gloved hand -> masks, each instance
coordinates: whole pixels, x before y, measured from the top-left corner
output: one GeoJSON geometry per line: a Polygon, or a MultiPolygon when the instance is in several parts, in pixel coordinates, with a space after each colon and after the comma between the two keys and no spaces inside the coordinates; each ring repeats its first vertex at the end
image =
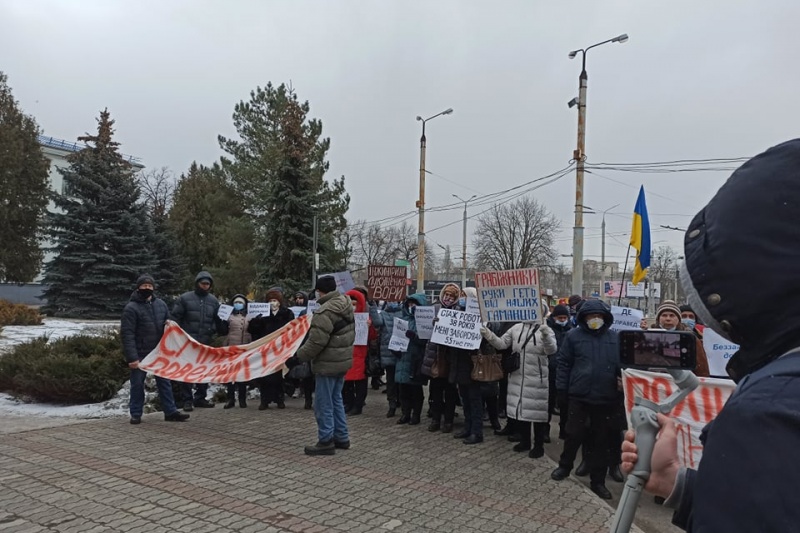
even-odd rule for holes
{"type": "Polygon", "coordinates": [[[405,336],[409,339],[411,340],[415,340],[417,338],[417,334],[414,331],[408,330],[405,332],[405,336]]]}
{"type": "Polygon", "coordinates": [[[490,331],[486,326],[482,325],[480,329],[480,332],[483,337],[488,339],[490,336],[490,331]]]}
{"type": "Polygon", "coordinates": [[[296,355],[295,355],[286,360],[285,365],[287,368],[291,369],[301,364],[302,363],[296,355]]]}
{"type": "Polygon", "coordinates": [[[540,331],[543,337],[548,337],[552,335],[553,335],[553,331],[550,327],[546,325],[542,325],[540,328],[540,331]]]}

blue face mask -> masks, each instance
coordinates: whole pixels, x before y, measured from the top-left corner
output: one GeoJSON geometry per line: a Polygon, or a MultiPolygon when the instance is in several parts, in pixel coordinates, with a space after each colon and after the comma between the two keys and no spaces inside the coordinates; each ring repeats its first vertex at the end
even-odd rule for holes
{"type": "Polygon", "coordinates": [[[694,329],[696,325],[696,321],[692,319],[688,318],[683,318],[682,321],[683,324],[693,329],[694,329]]]}
{"type": "Polygon", "coordinates": [[[234,303],[233,306],[234,310],[239,311],[243,310],[245,306],[243,303],[234,303]]]}
{"type": "Polygon", "coordinates": [[[459,306],[463,308],[467,307],[466,306],[466,298],[459,298],[458,303],[459,306]]]}

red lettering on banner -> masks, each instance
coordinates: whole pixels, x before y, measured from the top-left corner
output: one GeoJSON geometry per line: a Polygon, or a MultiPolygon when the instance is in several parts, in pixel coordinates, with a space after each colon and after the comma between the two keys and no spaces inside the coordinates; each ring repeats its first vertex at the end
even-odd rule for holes
{"type": "Polygon", "coordinates": [[[170,362],[166,357],[158,356],[150,365],[149,370],[155,374],[160,371],[169,366],[170,362]],[[160,367],[157,365],[161,365],[160,367]]]}
{"type": "Polygon", "coordinates": [[[180,327],[175,324],[171,324],[165,328],[165,332],[160,341],[158,349],[164,355],[168,357],[179,358],[181,354],[191,343],[190,339],[188,338],[180,327]],[[177,336],[176,343],[184,342],[177,351],[168,349],[167,342],[173,335],[177,336]]]}
{"type": "Polygon", "coordinates": [[[184,379],[185,381],[190,383],[199,382],[204,376],[208,369],[205,365],[194,366],[190,364],[186,364],[187,370],[184,379]]]}

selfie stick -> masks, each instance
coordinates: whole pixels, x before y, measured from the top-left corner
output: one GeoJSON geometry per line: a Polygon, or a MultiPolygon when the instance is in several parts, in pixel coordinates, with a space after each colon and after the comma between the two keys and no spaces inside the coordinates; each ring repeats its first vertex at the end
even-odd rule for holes
{"type": "Polygon", "coordinates": [[[631,416],[631,421],[635,436],[635,440],[638,450],[638,459],[632,472],[628,475],[621,498],[610,529],[610,533],[628,533],[632,525],[638,502],[644,487],[650,476],[652,455],[659,429],[657,418],[657,413],[667,414],[699,385],[699,380],[690,370],[674,369],[668,369],[669,373],[674,379],[678,389],[661,403],[656,403],[640,397],[635,398],[631,416]]]}

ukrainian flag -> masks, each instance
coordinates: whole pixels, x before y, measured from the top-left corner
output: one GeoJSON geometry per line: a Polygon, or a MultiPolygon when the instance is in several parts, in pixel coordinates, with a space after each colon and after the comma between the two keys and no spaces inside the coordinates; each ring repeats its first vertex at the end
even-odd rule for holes
{"type": "Polygon", "coordinates": [[[651,242],[650,227],[645,198],[644,188],[641,186],[636,204],[634,210],[632,229],[631,234],[630,245],[637,250],[637,256],[632,281],[635,286],[646,277],[646,269],[650,266],[651,246],[651,242]]]}

